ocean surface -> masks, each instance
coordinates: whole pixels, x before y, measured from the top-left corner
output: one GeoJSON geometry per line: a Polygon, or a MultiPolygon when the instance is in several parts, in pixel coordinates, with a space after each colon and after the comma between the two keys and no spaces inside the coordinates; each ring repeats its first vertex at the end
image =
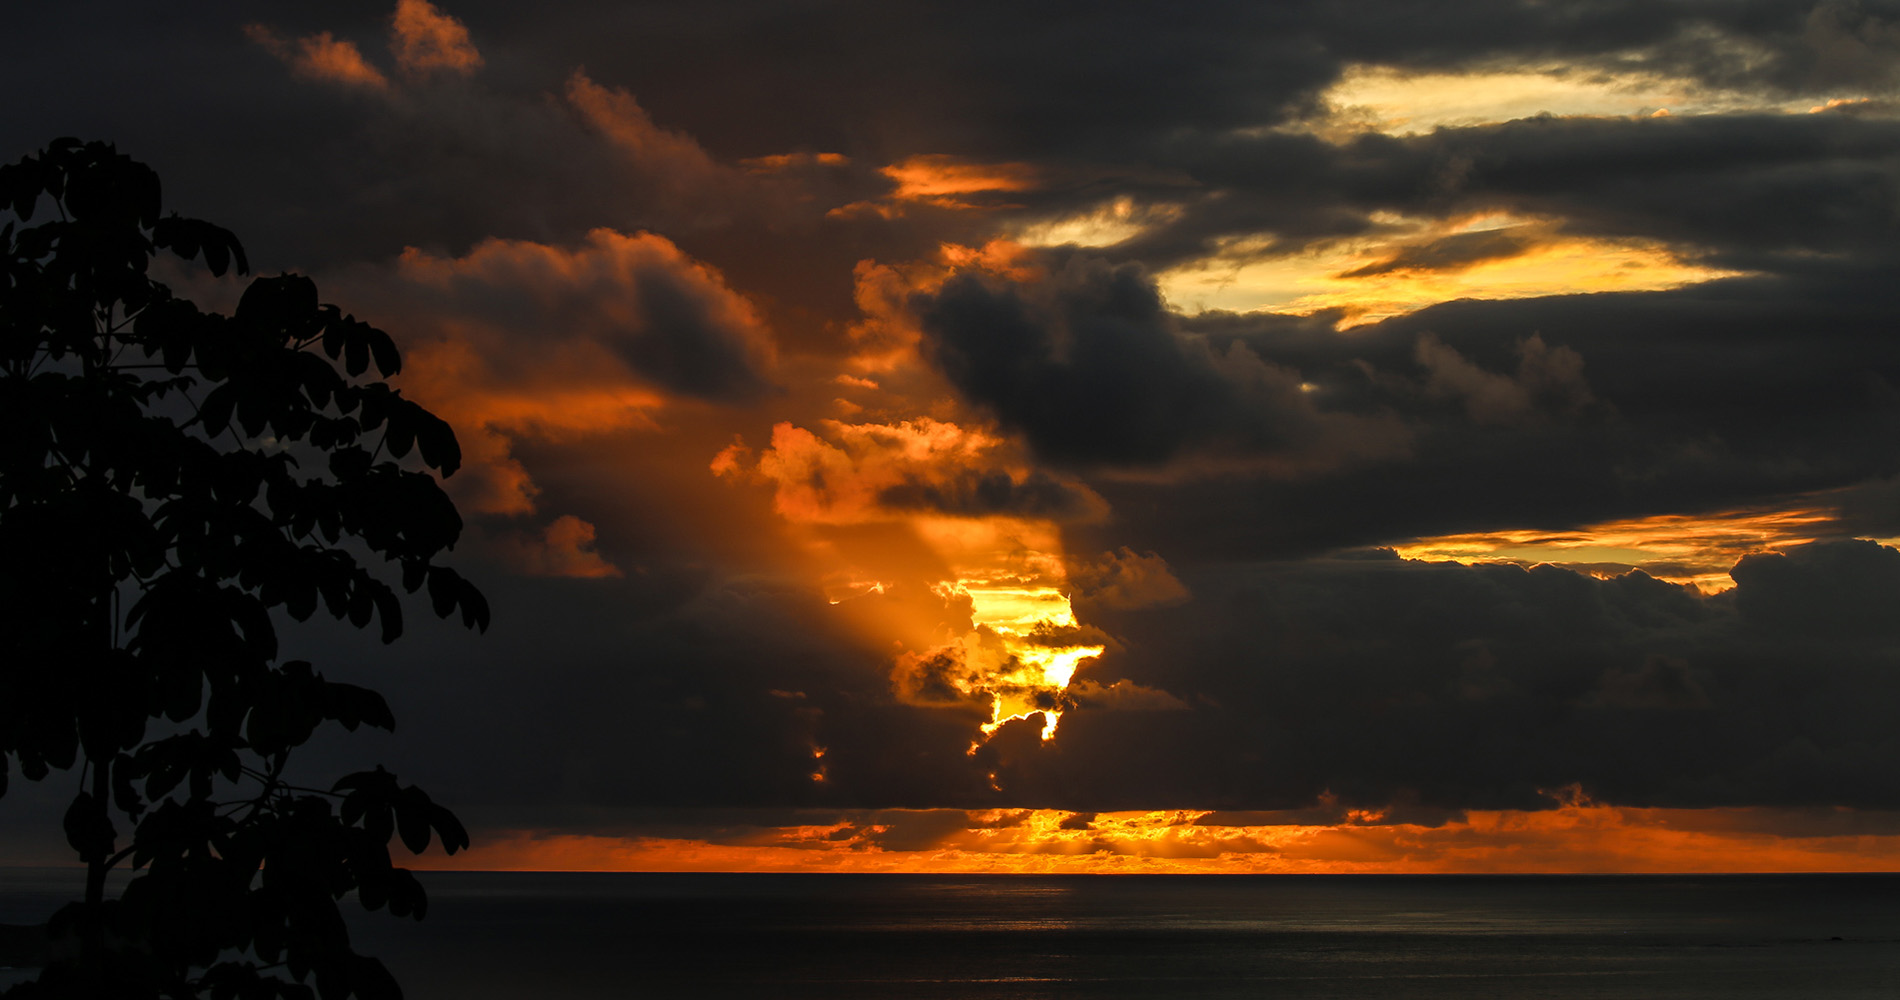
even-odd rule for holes
{"type": "MultiPolygon", "coordinates": [[[[432,912],[421,924],[371,913],[353,921],[360,949],[384,958],[413,1000],[617,998],[917,998],[921,1000],[1041,1000],[1045,998],[1900,998],[1900,876],[979,876],[428,873],[432,912]]],[[[40,919],[62,900],[72,873],[0,868],[0,923],[40,919]]]]}

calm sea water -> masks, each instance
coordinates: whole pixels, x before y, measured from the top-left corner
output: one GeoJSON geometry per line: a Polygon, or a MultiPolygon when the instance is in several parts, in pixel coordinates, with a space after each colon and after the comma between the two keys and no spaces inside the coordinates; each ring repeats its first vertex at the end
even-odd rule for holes
{"type": "MultiPolygon", "coordinates": [[[[1900,876],[1492,876],[1020,877],[444,873],[426,875],[433,911],[420,925],[372,914],[355,923],[362,948],[387,960],[413,1000],[508,998],[886,998],[1020,1000],[1051,998],[1900,998],[1900,876]]],[[[21,922],[54,905],[57,877],[0,871],[0,921],[21,922]]]]}

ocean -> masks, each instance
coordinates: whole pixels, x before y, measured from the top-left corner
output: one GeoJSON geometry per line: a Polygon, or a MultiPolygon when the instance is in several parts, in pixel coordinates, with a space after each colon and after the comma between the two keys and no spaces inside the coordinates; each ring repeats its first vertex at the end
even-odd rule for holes
{"type": "MultiPolygon", "coordinates": [[[[353,921],[360,949],[384,958],[413,1000],[656,998],[1027,1000],[1063,998],[1816,998],[1900,998],[1900,875],[1584,876],[999,876],[425,873],[432,911],[421,924],[368,913],[353,921]]],[[[0,873],[0,922],[22,922],[55,905],[62,876],[16,869],[0,873]]]]}

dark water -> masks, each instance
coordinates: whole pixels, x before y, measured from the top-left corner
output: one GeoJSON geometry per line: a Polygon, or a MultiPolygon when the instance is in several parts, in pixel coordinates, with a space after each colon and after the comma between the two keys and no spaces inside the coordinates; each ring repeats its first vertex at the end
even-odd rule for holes
{"type": "MultiPolygon", "coordinates": [[[[1018,1000],[1049,998],[1875,998],[1900,998],[1900,876],[1410,876],[1106,877],[544,874],[428,874],[433,912],[421,925],[374,915],[357,922],[360,947],[387,960],[412,998],[888,998],[1018,1000]]],[[[19,920],[43,901],[19,878],[0,881],[0,921],[19,920]]]]}

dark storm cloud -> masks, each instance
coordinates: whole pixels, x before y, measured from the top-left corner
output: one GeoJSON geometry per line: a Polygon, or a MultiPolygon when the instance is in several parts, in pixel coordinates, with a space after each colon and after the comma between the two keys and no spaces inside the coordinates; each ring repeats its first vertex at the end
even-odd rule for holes
{"type": "Polygon", "coordinates": [[[1741,505],[1796,492],[1842,488],[1900,471],[1891,442],[1900,429],[1900,347],[1888,333],[1899,301],[1883,268],[1717,281],[1673,291],[1450,303],[1339,334],[1321,318],[1207,313],[1187,320],[1164,309],[1151,281],[1135,268],[1057,254],[1048,277],[1017,282],[966,274],[916,302],[929,353],[962,392],[1026,438],[1043,460],[1090,470],[1117,517],[1101,529],[1082,533],[1088,547],[1126,545],[1185,555],[1246,552],[1282,555],[1502,526],[1559,528],[1620,517],[1741,505]],[[1266,478],[1206,477],[1208,469],[1243,469],[1250,458],[1266,478]],[[1116,471],[1165,472],[1128,479],[1116,471]]]}
{"type": "Polygon", "coordinates": [[[1235,808],[1300,808],[1329,791],[1350,805],[1407,802],[1434,808],[1538,808],[1571,782],[1603,802],[1663,806],[1846,804],[1891,807],[1900,797],[1891,762],[1900,748],[1881,708],[1900,693],[1892,615],[1900,552],[1854,541],[1751,557],[1736,567],[1737,590],[1712,599],[1637,574],[1601,581],[1555,568],[1467,567],[1372,559],[1222,569],[1190,577],[1197,601],[1166,618],[1129,614],[1102,619],[1125,638],[1129,654],[1112,667],[1141,683],[1193,694],[1193,713],[1066,715],[1058,745],[1012,762],[1024,801],[1061,801],[1070,808],[1117,809],[1216,803],[1235,808]]]}
{"type": "MultiPolygon", "coordinates": [[[[16,92],[36,93],[40,100],[9,103],[4,130],[8,160],[67,133],[115,141],[123,151],[151,163],[166,181],[168,204],[235,229],[262,266],[311,268],[345,260],[384,258],[409,245],[458,250],[490,235],[557,240],[605,223],[632,229],[655,215],[636,192],[615,189],[615,162],[571,115],[551,106],[537,93],[496,94],[481,80],[439,79],[384,95],[297,77],[243,30],[260,21],[288,37],[329,30],[385,65],[390,4],[339,5],[322,13],[279,11],[236,3],[197,7],[188,15],[126,15],[110,3],[80,3],[36,10],[28,34],[47,41],[17,65],[16,92]]],[[[560,89],[558,78],[542,83],[541,92],[560,89]]]]}
{"type": "Polygon", "coordinates": [[[613,817],[641,807],[805,806],[886,802],[896,806],[937,806],[938,800],[983,801],[984,779],[964,752],[985,710],[970,707],[921,709],[896,704],[886,651],[848,635],[820,593],[800,586],[652,566],[624,581],[521,581],[491,574],[483,578],[493,604],[511,611],[482,638],[470,641],[424,624],[410,642],[365,654],[355,635],[307,636],[297,648],[328,664],[329,675],[376,684],[397,710],[400,727],[392,746],[339,740],[302,763],[324,775],[377,753],[482,826],[559,827],[613,817]],[[849,770],[848,783],[812,781],[820,746],[828,771],[849,770]]]}
{"type": "Polygon", "coordinates": [[[1177,219],[1115,249],[1115,254],[1160,267],[1216,253],[1233,237],[1268,235],[1257,255],[1295,251],[1323,241],[1382,232],[1374,213],[1393,212],[1424,218],[1492,211],[1562,220],[1564,233],[1666,240],[1727,267],[1812,267],[1812,253],[1889,253],[1900,195],[1900,123],[1835,114],[1721,115],[1662,118],[1536,118],[1401,137],[1368,134],[1337,145],[1313,135],[1285,134],[1187,138],[1168,150],[1169,160],[1198,186],[1177,219]]]}
{"type": "Polygon", "coordinates": [[[869,168],[919,153],[1035,158],[1160,176],[1179,170],[1167,142],[1283,122],[1356,60],[1426,68],[1604,58],[1608,67],[1681,71],[1720,85],[1790,89],[1890,83],[1895,34],[1893,5],[1828,3],[1550,4],[1487,2],[1433,8],[1401,3],[1211,3],[1158,19],[1149,5],[853,3],[727,4],[715,9],[660,3],[525,8],[471,0],[443,8],[466,25],[486,64],[475,79],[410,86],[394,97],[344,93],[294,77],[241,29],[262,23],[288,38],[329,31],[387,66],[388,5],[356,2],[315,10],[227,3],[160,17],[102,2],[52,5],[25,13],[19,32],[40,42],[10,62],[13,90],[34,99],[11,103],[4,121],[10,157],[63,133],[103,134],[152,159],[215,217],[246,225],[262,248],[304,264],[412,243],[455,250],[487,235],[561,240],[596,225],[682,225],[677,208],[650,197],[667,179],[641,179],[548,97],[580,66],[604,87],[627,87],[662,124],[699,140],[723,161],[806,149],[848,153],[869,168]]]}
{"type": "MultiPolygon", "coordinates": [[[[898,233],[882,221],[822,223],[826,208],[881,194],[891,186],[874,161],[792,171],[757,171],[707,152],[674,121],[648,116],[618,80],[575,76],[580,60],[524,49],[454,3],[444,10],[465,22],[486,63],[471,75],[441,74],[416,79],[396,72],[389,44],[390,3],[336,5],[319,11],[226,4],[161,17],[119,16],[109,3],[78,3],[29,11],[22,35],[45,43],[7,65],[0,83],[22,98],[0,107],[0,153],[9,161],[63,134],[106,139],[160,170],[170,205],[237,231],[259,268],[326,269],[357,261],[384,261],[410,246],[456,255],[490,237],[573,246],[595,227],[661,231],[777,305],[790,332],[808,335],[850,308],[850,266],[862,256],[909,257],[930,252],[937,236],[898,233]],[[318,32],[351,44],[390,80],[387,88],[363,88],[298,72],[275,54],[318,32]],[[818,237],[820,227],[856,246],[840,247],[818,237]],[[259,42],[256,27],[278,40],[276,48],[259,42]]],[[[760,153],[792,153],[813,148],[808,137],[760,153]]]]}
{"type": "Polygon", "coordinates": [[[883,489],[876,498],[881,506],[895,510],[935,511],[966,518],[1002,514],[1066,521],[1101,516],[1101,502],[1092,494],[1038,469],[1023,477],[1013,477],[1004,470],[962,470],[951,476],[933,481],[910,475],[901,483],[883,489]]]}
{"type": "Polygon", "coordinates": [[[644,335],[631,337],[620,350],[635,369],[651,374],[662,386],[710,399],[739,400],[754,398],[769,389],[757,339],[725,313],[727,303],[716,298],[700,283],[684,279],[672,269],[652,268],[635,279],[644,312],[644,335]]]}
{"type": "MultiPolygon", "coordinates": [[[[453,260],[411,251],[391,270],[364,266],[340,272],[338,285],[367,317],[413,336],[458,342],[483,358],[505,384],[531,384],[536,368],[583,344],[597,347],[607,358],[622,361],[643,381],[683,395],[724,402],[750,401],[773,391],[774,350],[770,334],[749,302],[734,292],[717,273],[680,252],[671,242],[649,233],[628,235],[601,228],[575,248],[550,247],[532,242],[488,240],[453,260]]],[[[442,389],[466,398],[479,388],[465,383],[442,389]]],[[[568,383],[579,384],[579,373],[567,372],[568,383]]]]}
{"type": "Polygon", "coordinates": [[[1866,639],[1890,646],[1900,635],[1900,616],[1892,615],[1891,595],[1900,591],[1900,561],[1891,549],[1864,542],[1805,548],[1796,559],[1761,554],[1744,559],[1731,573],[1739,585],[1747,585],[1736,592],[1738,609],[1746,619],[1769,631],[1828,642],[1856,643],[1866,639]]]}
{"type": "Polygon", "coordinates": [[[1271,233],[1281,249],[1367,232],[1376,209],[1432,213],[1486,205],[1576,218],[1576,232],[1640,235],[1722,247],[1727,228],[1747,229],[1735,250],[1811,251],[1847,235],[1879,237],[1878,217],[1863,201],[1891,189],[1892,124],[1877,121],[1856,132],[1843,115],[1714,118],[1647,122],[1572,121],[1462,130],[1407,140],[1372,136],[1337,148],[1315,138],[1259,131],[1305,113],[1315,96],[1356,60],[1421,69],[1570,65],[1572,73],[1658,71],[1776,99],[1846,87],[1883,91],[1900,61],[1895,7],[1884,4],[1541,4],[1500,2],[1426,8],[1408,4],[1206,4],[1158,23],[1142,5],[959,6],[954,15],[931,4],[798,4],[721,8],[716,22],[661,5],[578,9],[548,17],[471,9],[470,20],[553,40],[606,81],[628,85],[657,113],[729,156],[758,155],[815,143],[875,165],[926,152],[1041,162],[1063,183],[1023,199],[1036,212],[1080,208],[1123,193],[1187,204],[1186,216],[1122,253],[1158,268],[1209,251],[1222,236],[1271,233]],[[683,88],[674,83],[706,64],[726,71],[683,88]],[[759,87],[760,79],[800,85],[759,87]]]}
{"type": "Polygon", "coordinates": [[[1429,156],[1458,170],[1445,181],[1453,197],[1493,203],[1522,213],[1560,216],[1569,231],[1598,235],[1651,237],[1710,251],[1713,263],[1746,267],[1769,255],[1890,254],[1895,211],[1900,208],[1900,123],[1817,114],[1773,116],[1720,116],[1624,120],[1530,120],[1482,130],[1441,133],[1424,145],[1429,156]]]}
{"type": "Polygon", "coordinates": [[[954,152],[979,157],[1039,146],[1108,154],[1131,137],[1182,125],[1212,128],[1279,119],[1288,100],[1322,85],[1334,76],[1336,61],[1300,27],[1305,14],[1299,5],[1208,4],[1158,20],[1149,6],[1133,3],[1056,3],[1029,8],[1005,3],[805,3],[740,3],[705,9],[677,4],[578,4],[553,12],[480,4],[466,4],[470,25],[492,24],[498,35],[530,38],[652,98],[654,108],[729,156],[754,156],[806,144],[890,162],[914,153],[954,152]]]}
{"type": "Polygon", "coordinates": [[[1839,521],[1844,533],[1859,537],[1885,538],[1900,535],[1900,479],[1891,478],[1867,482],[1853,488],[1840,491],[1835,497],[1839,506],[1839,521]]]}
{"type": "Polygon", "coordinates": [[[1338,277],[1361,278],[1403,271],[1457,271],[1485,261],[1517,256],[1534,243],[1522,234],[1507,229],[1458,234],[1418,245],[1404,247],[1387,259],[1343,272],[1338,277]]]}
{"type": "Polygon", "coordinates": [[[982,709],[897,704],[884,655],[829,627],[823,599],[800,588],[713,578],[509,585],[499,595],[516,612],[488,638],[437,647],[455,663],[455,683],[443,688],[441,667],[411,659],[386,662],[375,675],[403,719],[396,745],[409,773],[487,825],[625,826],[651,807],[1200,809],[1271,810],[1394,806],[1413,819],[1474,808],[1548,808],[1573,784],[1599,802],[1647,806],[1900,806],[1900,780],[1890,765],[1900,747],[1885,710],[1900,693],[1900,638],[1889,610],[1900,597],[1900,552],[1857,541],[1751,557],[1736,567],[1737,590],[1713,598],[1636,574],[1603,581],[1561,569],[1409,563],[1390,557],[1212,568],[1189,577],[1196,600],[1170,610],[1102,610],[1100,621],[1123,640],[1107,660],[1084,669],[1094,682],[1173,692],[1178,697],[1115,708],[1086,699],[1066,714],[1056,741],[1040,742],[1033,722],[1010,725],[973,754],[967,753],[982,709]],[[826,780],[813,781],[820,746],[826,780]]]}
{"type": "MultiPolygon", "coordinates": [[[[788,170],[759,170],[740,162],[742,157],[840,151],[834,109],[821,101],[763,134],[787,139],[707,151],[696,138],[704,119],[682,120],[669,98],[732,80],[747,96],[705,109],[743,119],[771,97],[810,95],[813,83],[751,74],[734,58],[661,60],[679,75],[663,79],[606,72],[577,77],[591,46],[535,48],[537,33],[477,4],[447,4],[443,11],[465,23],[485,63],[471,75],[406,76],[395,71],[389,44],[391,2],[330,5],[320,10],[223,2],[160,15],[107,2],[79,2],[24,11],[17,29],[37,43],[0,68],[0,85],[19,98],[0,105],[0,156],[9,162],[62,134],[105,139],[154,166],[165,180],[168,205],[238,232],[259,269],[324,270],[359,261],[385,261],[410,246],[454,256],[490,237],[573,246],[595,227],[660,231],[770,305],[787,342],[828,339],[825,325],[849,316],[852,265],[861,258],[908,259],[931,254],[940,239],[980,240],[991,220],[943,212],[918,212],[928,226],[869,218],[825,220],[826,209],[882,195],[892,187],[876,154],[788,170]],[[389,80],[386,88],[355,86],[300,73],[278,55],[321,33],[351,44],[389,80]]],[[[616,34],[612,15],[587,27],[590,41],[615,36],[615,52],[651,44],[674,55],[693,50],[716,25],[697,25],[685,8],[642,10],[682,36],[616,34]]],[[[544,10],[527,25],[560,17],[544,10]]]]}
{"type": "Polygon", "coordinates": [[[1406,4],[1325,3],[1318,6],[1317,29],[1350,58],[1422,68],[1448,68],[1486,57],[1523,61],[1575,61],[1606,71],[1647,71],[1685,77],[1710,86],[1800,94],[1838,86],[1879,87],[1894,83],[1895,56],[1900,53],[1900,5],[1889,2],[1718,2],[1654,4],[1636,2],[1540,3],[1507,1],[1459,4],[1452,9],[1406,4]]]}
{"type": "Polygon", "coordinates": [[[1042,459],[1069,465],[1160,464],[1188,451],[1268,452],[1298,455],[1326,442],[1344,450],[1386,451],[1396,447],[1392,431],[1375,419],[1325,418],[1305,403],[1297,375],[1271,366],[1238,341],[1221,353],[1201,339],[1180,335],[1177,317],[1166,309],[1152,280],[1138,267],[1073,257],[1045,279],[1019,283],[966,273],[912,302],[927,337],[927,353],[962,392],[993,411],[1005,427],[1023,434],[1042,459]]]}
{"type": "Polygon", "coordinates": [[[1190,325],[1213,337],[1241,336],[1270,360],[1300,372],[1319,407],[1401,413],[1415,436],[1404,459],[1354,465],[1327,476],[1266,484],[1183,484],[1167,493],[1168,517],[1149,516],[1160,493],[1134,484],[1102,484],[1101,491],[1124,517],[1125,542],[1166,552],[1305,551],[1504,526],[1562,528],[1614,518],[1738,506],[1776,496],[1845,487],[1898,472],[1892,442],[1900,430],[1900,348],[1887,332],[1897,303],[1887,278],[1874,274],[1805,279],[1736,279],[1662,293],[1569,296],[1539,300],[1452,303],[1340,336],[1286,321],[1209,315],[1190,325]],[[1485,397],[1447,393],[1430,365],[1444,356],[1461,359],[1484,380],[1476,389],[1536,388],[1526,378],[1531,344],[1573,353],[1578,366],[1568,387],[1589,397],[1518,396],[1534,405],[1520,416],[1486,421],[1477,406],[1485,397]],[[1192,524],[1221,523],[1228,531],[1197,538],[1192,524]]]}
{"type": "Polygon", "coordinates": [[[1150,5],[1132,2],[1054,3],[805,2],[724,4],[715,9],[672,4],[579,3],[547,11],[477,0],[456,6],[478,32],[525,40],[528,52],[553,52],[647,95],[660,113],[730,155],[756,155],[806,143],[893,160],[912,153],[943,152],[1008,157],[1034,149],[1059,159],[1121,158],[1159,136],[1277,124],[1333,81],[1344,63],[1373,62],[1420,69],[1568,62],[1610,71],[1647,71],[1686,76],[1710,85],[1800,93],[1842,85],[1890,84],[1900,4],[1794,1],[1545,3],[1493,0],[1445,5],[1386,2],[1202,2],[1158,18],[1150,5]]]}
{"type": "Polygon", "coordinates": [[[1216,359],[1197,343],[1181,339],[1152,282],[1139,268],[1076,263],[1051,282],[1025,286],[965,273],[915,304],[934,360],[965,394],[994,408],[1004,426],[1025,434],[1041,456],[1060,462],[1093,462],[1125,456],[1135,461],[1158,462],[1173,458],[1196,426],[1210,426],[1246,436],[1249,424],[1264,433],[1277,426],[1273,410],[1287,411],[1293,386],[1283,387],[1278,399],[1269,396],[1257,417],[1249,413],[1236,385],[1218,372],[1216,359]]]}
{"type": "Polygon", "coordinates": [[[1211,3],[1157,19],[1148,5],[836,3],[689,5],[575,3],[551,10],[473,1],[443,8],[466,25],[486,64],[474,76],[410,80],[390,71],[388,4],[356,3],[307,9],[218,3],[163,17],[102,2],[47,5],[25,13],[19,32],[37,43],[9,62],[0,130],[8,160],[62,133],[109,138],[158,167],[179,207],[235,229],[265,268],[385,258],[410,245],[455,254],[490,236],[571,245],[594,226],[659,230],[775,307],[794,342],[827,343],[826,325],[849,317],[851,263],[927,256],[940,240],[978,241],[996,219],[966,212],[918,212],[905,221],[824,219],[825,208],[877,196],[890,186],[876,168],[919,153],[1037,162],[1062,183],[1024,198],[1033,211],[1085,207],[1122,193],[1185,204],[1184,218],[1119,253],[1156,269],[1205,251],[1224,235],[1269,233],[1284,247],[1367,231],[1372,210],[1426,211],[1485,202],[1562,215],[1580,232],[1651,235],[1747,256],[1876,246],[1883,235],[1871,206],[1890,199],[1891,124],[1747,119],[1670,123],[1551,123],[1406,140],[1370,138],[1335,149],[1314,139],[1245,130],[1287,122],[1355,60],[1424,68],[1600,60],[1603,67],[1688,73],[1710,83],[1794,93],[1853,80],[1884,87],[1896,17],[1892,4],[1728,3],[1459,4],[1211,3]],[[396,82],[386,94],[300,78],[244,33],[254,23],[290,40],[326,31],[355,45],[396,82]],[[703,152],[683,178],[679,159],[634,153],[568,97],[580,67],[604,94],[625,89],[659,128],[703,152]],[[743,176],[740,159],[803,151],[848,153],[848,164],[774,182],[743,176]]]}

